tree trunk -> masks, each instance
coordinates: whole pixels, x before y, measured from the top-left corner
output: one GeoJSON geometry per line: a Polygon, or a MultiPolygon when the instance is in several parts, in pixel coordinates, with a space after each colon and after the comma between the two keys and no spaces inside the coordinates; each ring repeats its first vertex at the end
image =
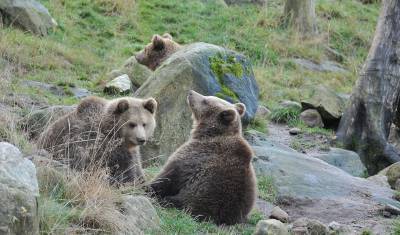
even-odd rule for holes
{"type": "Polygon", "coordinates": [[[349,107],[342,117],[337,134],[337,140],[344,144],[345,148],[353,149],[359,153],[370,174],[375,174],[381,169],[395,162],[400,161],[399,151],[392,145],[388,143],[388,139],[391,123],[398,124],[400,119],[399,113],[400,85],[400,0],[384,0],[381,11],[372,45],[362,71],[353,91],[349,107]]]}
{"type": "Polygon", "coordinates": [[[315,6],[315,0],[287,0],[284,9],[285,23],[289,26],[291,26],[304,37],[312,37],[318,33],[316,21],[315,6]]]}

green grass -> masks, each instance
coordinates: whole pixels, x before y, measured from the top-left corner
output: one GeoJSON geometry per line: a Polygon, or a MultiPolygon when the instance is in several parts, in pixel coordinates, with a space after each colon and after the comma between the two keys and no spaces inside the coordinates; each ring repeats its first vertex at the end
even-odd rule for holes
{"type": "Polygon", "coordinates": [[[276,188],[274,184],[274,180],[272,176],[258,176],[257,178],[258,192],[258,197],[269,202],[274,203],[276,199],[277,193],[276,188]]]}
{"type": "Polygon", "coordinates": [[[264,219],[264,217],[259,211],[255,210],[251,212],[247,223],[239,224],[231,226],[217,226],[210,222],[201,222],[197,221],[193,218],[187,213],[173,208],[167,208],[157,207],[157,211],[160,217],[161,221],[161,226],[160,230],[156,231],[148,231],[148,234],[159,234],[161,233],[166,235],[179,234],[183,235],[200,234],[206,234],[231,235],[237,234],[250,235],[254,232],[255,226],[259,220],[264,219]]]}
{"type": "Polygon", "coordinates": [[[268,130],[267,126],[268,122],[267,120],[262,118],[257,117],[250,121],[250,122],[248,126],[247,125],[247,129],[253,129],[258,131],[262,133],[267,133],[268,131],[268,130]]]}
{"type": "Polygon", "coordinates": [[[274,108],[271,111],[270,117],[272,121],[279,123],[285,123],[291,126],[292,126],[296,125],[299,121],[299,116],[301,112],[301,110],[300,108],[290,107],[279,107],[281,106],[274,108]]]}
{"type": "Polygon", "coordinates": [[[393,235],[400,235],[400,218],[398,219],[394,222],[394,228],[392,234],[393,235]]]}

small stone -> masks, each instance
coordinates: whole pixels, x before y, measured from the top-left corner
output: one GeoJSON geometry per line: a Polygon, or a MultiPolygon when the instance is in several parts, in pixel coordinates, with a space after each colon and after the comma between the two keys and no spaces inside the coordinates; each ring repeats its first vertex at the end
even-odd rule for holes
{"type": "Polygon", "coordinates": [[[289,130],[289,134],[293,135],[297,135],[301,133],[301,130],[298,128],[292,128],[289,130]]]}
{"type": "Polygon", "coordinates": [[[80,99],[91,95],[91,92],[86,89],[82,88],[81,88],[74,87],[70,88],[70,90],[74,96],[76,98],[80,99]]]}
{"type": "Polygon", "coordinates": [[[265,106],[259,105],[256,112],[256,117],[260,118],[265,119],[270,115],[271,111],[267,108],[265,106]]]}
{"type": "Polygon", "coordinates": [[[132,83],[128,75],[124,74],[120,76],[119,76],[106,84],[104,90],[106,93],[115,94],[124,94],[128,93],[132,91],[132,83]]]}
{"type": "Polygon", "coordinates": [[[304,218],[304,217],[296,220],[293,224],[292,232],[293,231],[299,231],[299,233],[293,233],[297,235],[303,234],[320,235],[327,235],[328,233],[328,228],[323,224],[319,221],[314,219],[304,218]],[[304,229],[308,232],[307,233],[303,233],[304,229]]]}
{"type": "Polygon", "coordinates": [[[253,235],[289,235],[288,229],[286,225],[281,222],[281,221],[273,219],[269,219],[267,220],[261,220],[257,223],[255,231],[253,235]]]}
{"type": "Polygon", "coordinates": [[[324,125],[321,116],[317,110],[313,109],[307,109],[300,114],[300,119],[309,127],[320,127],[320,128],[324,127],[324,125]]]}
{"type": "Polygon", "coordinates": [[[279,207],[277,206],[278,207],[274,207],[271,213],[270,218],[272,219],[276,219],[284,223],[288,222],[289,216],[286,212],[279,207]]]}

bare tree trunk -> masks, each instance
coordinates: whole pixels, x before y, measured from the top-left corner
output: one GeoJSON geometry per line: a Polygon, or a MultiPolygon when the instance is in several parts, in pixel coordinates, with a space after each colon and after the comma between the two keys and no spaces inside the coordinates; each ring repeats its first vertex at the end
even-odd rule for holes
{"type": "Polygon", "coordinates": [[[316,20],[315,7],[315,0],[287,0],[285,5],[284,10],[285,21],[287,25],[291,26],[304,37],[312,37],[318,33],[316,20]]]}
{"type": "Polygon", "coordinates": [[[395,147],[388,143],[388,138],[391,124],[395,123],[399,120],[400,78],[400,0],[385,0],[383,3],[374,39],[362,71],[353,91],[349,107],[343,116],[341,120],[337,134],[337,138],[339,142],[343,143],[345,148],[356,150],[360,155],[370,174],[375,174],[381,169],[395,162],[400,161],[399,151],[395,147]]]}

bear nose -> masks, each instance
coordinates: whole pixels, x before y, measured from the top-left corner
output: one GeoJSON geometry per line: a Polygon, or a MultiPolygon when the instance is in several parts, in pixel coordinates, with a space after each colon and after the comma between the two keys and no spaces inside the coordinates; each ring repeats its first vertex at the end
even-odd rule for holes
{"type": "Polygon", "coordinates": [[[142,145],[147,141],[143,138],[137,138],[137,140],[138,144],[142,145]]]}

